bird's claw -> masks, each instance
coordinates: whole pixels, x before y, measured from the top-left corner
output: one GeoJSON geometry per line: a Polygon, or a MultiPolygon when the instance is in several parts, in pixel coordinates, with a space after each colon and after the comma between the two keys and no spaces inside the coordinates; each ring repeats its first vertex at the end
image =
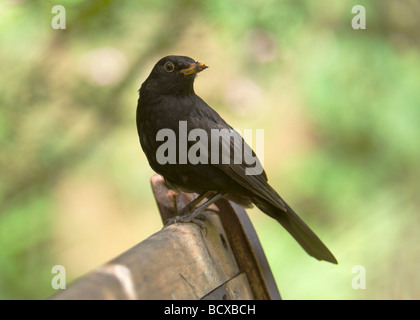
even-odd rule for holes
{"type": "Polygon", "coordinates": [[[201,228],[206,230],[207,226],[203,219],[205,219],[205,216],[201,214],[197,215],[190,214],[188,215],[179,215],[174,217],[167,220],[164,227],[166,227],[175,223],[193,223],[197,225],[201,228]]]}

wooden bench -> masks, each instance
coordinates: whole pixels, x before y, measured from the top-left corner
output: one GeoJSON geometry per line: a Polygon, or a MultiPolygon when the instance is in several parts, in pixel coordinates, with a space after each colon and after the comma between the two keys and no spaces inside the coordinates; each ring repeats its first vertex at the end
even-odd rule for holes
{"type": "MultiPolygon", "coordinates": [[[[179,299],[203,299],[220,300],[254,299],[263,300],[281,298],[267,261],[255,231],[244,209],[227,200],[223,199],[209,207],[205,213],[207,229],[203,229],[192,223],[177,223],[164,228],[109,262],[77,280],[67,288],[56,293],[49,299],[179,299]]],[[[177,211],[184,207],[196,195],[174,192],[167,188],[162,177],[156,174],[151,180],[154,194],[163,221],[176,215],[177,211]]]]}

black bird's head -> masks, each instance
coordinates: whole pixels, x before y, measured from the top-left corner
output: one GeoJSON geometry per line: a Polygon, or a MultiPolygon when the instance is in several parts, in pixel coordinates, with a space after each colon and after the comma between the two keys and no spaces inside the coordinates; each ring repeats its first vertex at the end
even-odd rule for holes
{"type": "Polygon", "coordinates": [[[170,94],[179,95],[194,93],[193,86],[194,80],[197,74],[208,67],[206,64],[198,62],[189,57],[183,56],[173,56],[167,56],[159,60],[154,67],[149,76],[143,84],[140,90],[140,95],[145,90],[161,94],[170,94]]]}

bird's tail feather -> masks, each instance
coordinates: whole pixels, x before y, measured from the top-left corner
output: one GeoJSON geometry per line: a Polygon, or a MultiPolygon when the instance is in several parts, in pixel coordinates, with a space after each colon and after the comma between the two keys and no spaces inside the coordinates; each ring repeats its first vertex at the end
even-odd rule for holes
{"type": "Polygon", "coordinates": [[[275,206],[270,202],[259,197],[251,199],[258,208],[279,222],[294,238],[308,254],[319,260],[327,261],[336,264],[338,263],[334,256],[318,237],[297,215],[279,196],[279,205],[275,206]]]}

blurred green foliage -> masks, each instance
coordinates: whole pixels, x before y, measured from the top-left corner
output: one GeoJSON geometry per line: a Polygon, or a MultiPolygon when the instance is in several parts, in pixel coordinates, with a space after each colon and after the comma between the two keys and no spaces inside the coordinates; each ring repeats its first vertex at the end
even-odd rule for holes
{"type": "Polygon", "coordinates": [[[265,162],[270,182],[317,232],[338,258],[339,266],[333,266],[310,259],[278,225],[254,208],[250,212],[283,297],[293,299],[420,299],[419,263],[420,243],[418,234],[420,201],[416,194],[420,187],[420,102],[420,19],[420,2],[413,0],[326,1],[294,0],[272,1],[163,1],[99,1],[64,0],[60,3],[66,8],[66,30],[55,30],[51,27],[52,3],[47,1],[3,1],[0,5],[0,88],[0,277],[0,299],[42,299],[53,293],[51,267],[57,264],[65,265],[69,282],[157,231],[161,226],[149,185],[152,172],[140,150],[134,120],[138,88],[158,58],[170,54],[185,54],[211,65],[196,81],[196,91],[236,128],[265,128],[265,162]],[[366,9],[367,30],[353,30],[351,7],[362,3],[366,9]],[[356,290],[351,286],[355,264],[366,267],[366,290],[356,290]]]}

